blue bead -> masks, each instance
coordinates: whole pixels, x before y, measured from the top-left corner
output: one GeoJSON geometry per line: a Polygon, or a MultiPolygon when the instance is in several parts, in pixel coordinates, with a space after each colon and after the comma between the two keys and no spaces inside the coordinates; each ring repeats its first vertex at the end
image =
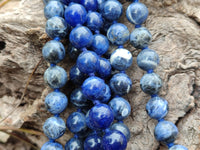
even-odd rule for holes
{"type": "Polygon", "coordinates": [[[100,137],[97,135],[91,135],[87,137],[84,142],[84,149],[87,150],[102,150],[101,145],[101,137],[100,137]]]}
{"type": "Polygon", "coordinates": [[[144,27],[139,27],[141,28],[135,28],[130,35],[130,42],[135,48],[142,49],[148,47],[148,45],[150,42],[152,38],[152,36],[150,32],[144,27]]]}
{"type": "Polygon", "coordinates": [[[50,40],[52,41],[47,42],[44,47],[43,46],[42,52],[44,59],[50,63],[56,64],[60,62],[60,61],[64,59],[65,55],[65,49],[62,43],[55,40],[50,40]]]}
{"type": "Polygon", "coordinates": [[[71,31],[70,35],[69,39],[70,37],[70,41],[74,47],[79,48],[87,47],[90,46],[93,40],[93,35],[91,31],[86,27],[82,26],[78,26],[76,27],[71,31]]]}
{"type": "Polygon", "coordinates": [[[63,87],[66,84],[67,80],[67,75],[66,71],[62,68],[58,66],[52,66],[54,67],[50,67],[45,71],[44,75],[44,79],[45,83],[49,85],[50,87],[54,89],[63,87]]]}
{"type": "Polygon", "coordinates": [[[98,5],[97,0],[80,0],[80,3],[84,6],[87,11],[96,11],[98,9],[98,5]]]}
{"type": "Polygon", "coordinates": [[[64,8],[62,3],[58,1],[52,1],[48,2],[48,3],[44,8],[44,14],[46,18],[46,19],[50,19],[51,17],[60,16],[58,17],[63,17],[64,13],[64,8]]]}
{"type": "Polygon", "coordinates": [[[106,103],[110,100],[111,94],[110,88],[106,83],[106,90],[104,94],[102,99],[99,101],[102,103],[106,103]]]}
{"type": "Polygon", "coordinates": [[[111,54],[110,58],[110,62],[113,68],[115,68],[117,70],[123,71],[127,69],[127,68],[131,66],[133,59],[132,54],[126,49],[123,48],[119,48],[117,49],[111,54]]]}
{"type": "Polygon", "coordinates": [[[80,71],[77,66],[78,65],[74,65],[70,70],[70,79],[74,84],[78,85],[82,85],[83,82],[87,77],[88,76],[83,73],[81,72],[80,71]]]}
{"type": "Polygon", "coordinates": [[[157,94],[160,90],[162,86],[162,81],[158,75],[154,73],[149,73],[151,74],[146,74],[141,78],[140,82],[140,86],[143,91],[144,92],[150,95],[157,94]]]}
{"type": "Polygon", "coordinates": [[[97,103],[94,107],[93,106],[89,112],[89,122],[91,123],[88,125],[94,127],[92,128],[104,129],[108,128],[112,123],[114,119],[114,117],[113,113],[111,109],[108,105],[104,104],[100,104],[102,103],[98,104],[97,103]]]}
{"type": "Polygon", "coordinates": [[[127,146],[127,141],[125,136],[120,132],[115,130],[112,130],[108,132],[103,136],[102,142],[102,146],[104,150],[125,150],[127,146]]]}
{"type": "Polygon", "coordinates": [[[166,144],[172,143],[174,142],[176,138],[178,133],[178,129],[177,128],[172,122],[166,121],[160,121],[156,126],[154,132],[154,134],[156,138],[159,142],[162,142],[166,144]]]}
{"type": "Polygon", "coordinates": [[[117,122],[119,123],[114,123],[110,128],[110,130],[116,130],[120,132],[126,137],[127,141],[128,142],[130,138],[130,131],[128,127],[123,123],[117,122]]]}
{"type": "Polygon", "coordinates": [[[57,117],[51,117],[47,119],[44,124],[43,127],[44,134],[50,139],[54,140],[59,138],[60,137],[65,133],[66,127],[65,122],[61,119],[63,118],[57,117]]]}
{"type": "Polygon", "coordinates": [[[72,3],[74,4],[70,4],[65,10],[65,13],[64,14],[66,22],[70,25],[74,27],[79,24],[84,24],[86,20],[87,15],[87,11],[86,10],[82,5],[76,3],[72,3]]]}
{"type": "Polygon", "coordinates": [[[103,20],[101,14],[100,14],[97,12],[88,12],[87,17],[87,19],[86,24],[89,29],[93,31],[100,30],[100,28],[101,28],[103,24],[103,20]]]}
{"type": "Polygon", "coordinates": [[[81,52],[81,51],[73,46],[72,46],[71,42],[68,46],[67,50],[70,57],[71,58],[74,60],[76,60],[81,52]]]}
{"type": "Polygon", "coordinates": [[[95,77],[90,77],[88,78],[83,82],[82,89],[83,94],[88,98],[86,99],[93,100],[91,101],[102,99],[106,90],[106,85],[104,81],[100,78],[93,76],[95,77]]]}
{"type": "Polygon", "coordinates": [[[63,150],[63,146],[59,143],[55,142],[51,142],[49,141],[45,143],[41,148],[41,150],[63,150]]]}
{"type": "Polygon", "coordinates": [[[126,15],[128,20],[132,23],[136,25],[140,25],[141,24],[147,19],[148,15],[148,10],[146,6],[144,4],[140,3],[133,3],[129,5],[126,11],[126,15]]]}
{"type": "Polygon", "coordinates": [[[119,2],[115,0],[107,0],[109,1],[105,1],[105,4],[104,2],[101,10],[101,12],[104,18],[110,21],[118,20],[121,15],[122,15],[123,9],[122,4],[119,2]]]}
{"type": "Polygon", "coordinates": [[[86,123],[88,127],[89,128],[93,130],[94,131],[99,131],[101,130],[93,126],[90,120],[90,119],[89,115],[90,111],[89,109],[88,112],[86,114],[86,123]]]}
{"type": "Polygon", "coordinates": [[[181,145],[175,145],[170,148],[168,149],[171,150],[189,150],[187,148],[181,145]]]}
{"type": "Polygon", "coordinates": [[[116,23],[111,26],[110,27],[107,32],[107,36],[109,40],[112,44],[118,45],[122,45],[126,43],[129,39],[129,31],[127,27],[128,26],[123,25],[125,24],[118,23],[116,23]]]}
{"type": "Polygon", "coordinates": [[[159,120],[162,119],[167,115],[168,111],[168,103],[165,99],[158,97],[154,97],[150,99],[146,105],[146,109],[148,114],[151,118],[159,120]]]}
{"type": "Polygon", "coordinates": [[[112,92],[114,92],[114,94],[121,96],[125,95],[126,94],[130,91],[132,84],[131,80],[126,74],[122,73],[117,73],[119,74],[116,74],[111,78],[110,83],[110,85],[109,83],[112,92]]]}
{"type": "Polygon", "coordinates": [[[67,142],[65,146],[65,150],[83,150],[83,143],[80,139],[74,138],[72,138],[68,141],[67,142]]]}
{"type": "Polygon", "coordinates": [[[52,113],[53,114],[58,114],[64,111],[68,104],[68,100],[66,96],[61,92],[52,92],[48,94],[45,99],[45,105],[48,111],[52,113]]]}
{"type": "Polygon", "coordinates": [[[59,17],[53,17],[49,19],[48,19],[46,23],[46,32],[50,38],[53,38],[51,39],[57,38],[57,37],[61,39],[65,38],[67,34],[68,28],[67,24],[63,18],[59,17]]]}
{"type": "Polygon", "coordinates": [[[125,98],[120,97],[116,97],[112,99],[109,103],[110,104],[108,104],[113,111],[115,119],[120,121],[124,119],[129,116],[131,111],[131,107],[127,100],[123,99],[125,98]]]}
{"type": "Polygon", "coordinates": [[[112,70],[111,66],[110,61],[104,58],[101,58],[100,56],[99,61],[99,66],[97,70],[98,75],[102,78],[106,78],[110,76],[111,72],[111,68],[112,70]]]}
{"type": "Polygon", "coordinates": [[[137,63],[140,68],[146,71],[150,70],[154,70],[157,66],[159,63],[159,57],[157,53],[153,50],[149,49],[145,49],[141,51],[137,57],[137,63]]]}

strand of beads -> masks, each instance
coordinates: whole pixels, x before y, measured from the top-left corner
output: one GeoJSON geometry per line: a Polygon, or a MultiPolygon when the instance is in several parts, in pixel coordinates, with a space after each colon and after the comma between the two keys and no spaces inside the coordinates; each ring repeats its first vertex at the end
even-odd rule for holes
{"type": "Polygon", "coordinates": [[[58,63],[64,59],[65,55],[65,49],[63,45],[60,41],[60,39],[63,39],[67,34],[68,27],[64,19],[62,18],[64,14],[64,7],[62,3],[58,1],[49,1],[46,5],[44,9],[44,13],[47,20],[46,27],[46,32],[48,35],[52,40],[46,43],[42,50],[42,53],[45,60],[49,63],[50,63],[50,67],[45,71],[44,76],[45,83],[49,85],[54,91],[48,94],[45,99],[45,105],[48,111],[54,115],[54,117],[51,117],[46,120],[43,126],[43,130],[45,134],[49,139],[49,141],[44,144],[41,149],[41,150],[45,150],[49,149],[54,150],[63,150],[63,149],[62,145],[54,141],[63,135],[65,133],[66,127],[65,123],[62,118],[59,117],[59,114],[64,111],[68,104],[68,100],[64,93],[60,92],[60,90],[59,89],[65,85],[67,81],[67,75],[66,71],[62,68],[56,65],[58,63]]]}
{"type": "Polygon", "coordinates": [[[131,43],[135,48],[142,49],[142,50],[137,57],[137,63],[139,67],[148,72],[142,78],[140,82],[140,84],[142,91],[152,96],[151,97],[151,98],[146,105],[146,109],[149,116],[154,119],[158,120],[158,123],[155,128],[154,133],[155,136],[158,141],[168,146],[169,150],[187,150],[187,148],[181,145],[174,145],[174,142],[177,136],[178,132],[178,130],[176,126],[172,122],[164,120],[164,117],[167,115],[168,111],[168,102],[164,99],[160,97],[157,95],[159,92],[162,86],[162,81],[158,75],[154,73],[154,69],[156,68],[159,63],[159,57],[157,53],[155,51],[148,48],[148,43],[149,43],[151,39],[151,35],[149,31],[145,28],[140,25],[146,20],[148,15],[148,11],[147,7],[143,4],[138,2],[138,0],[136,0],[131,4],[129,5],[127,9],[126,14],[128,20],[135,25],[135,30],[133,30],[130,36],[130,41],[131,43]]]}

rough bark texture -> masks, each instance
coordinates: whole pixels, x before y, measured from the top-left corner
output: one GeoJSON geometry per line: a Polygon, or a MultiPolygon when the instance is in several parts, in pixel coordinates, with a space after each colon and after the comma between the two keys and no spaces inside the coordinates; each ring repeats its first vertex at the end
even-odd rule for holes
{"type": "MultiPolygon", "coordinates": [[[[149,9],[150,14],[145,24],[152,34],[153,38],[150,48],[155,49],[160,57],[160,65],[155,71],[163,80],[164,84],[160,95],[169,102],[169,113],[165,119],[175,122],[179,129],[179,136],[175,142],[187,146],[189,150],[200,150],[200,100],[200,41],[200,0],[142,0],[141,2],[145,3],[149,9]]],[[[2,119],[8,115],[15,107],[18,103],[20,104],[13,113],[10,114],[8,118],[0,122],[0,126],[10,126],[20,128],[20,127],[42,131],[42,124],[51,114],[46,111],[44,105],[44,98],[51,90],[43,83],[43,74],[48,65],[44,60],[40,61],[42,57],[41,49],[45,42],[49,40],[44,29],[46,20],[43,15],[43,4],[41,0],[16,0],[10,2],[2,8],[0,8],[0,111],[0,118],[2,119]],[[36,71],[33,75],[27,88],[26,92],[22,101],[20,100],[23,95],[28,78],[38,63],[40,63],[36,71]],[[4,49],[4,43],[6,44],[4,49]]],[[[132,111],[130,117],[124,121],[129,126],[131,133],[131,138],[128,144],[127,150],[166,150],[167,148],[158,143],[155,139],[153,134],[156,121],[149,118],[145,110],[145,105],[150,97],[142,92],[140,88],[139,82],[144,72],[137,67],[136,61],[136,57],[139,51],[134,49],[130,44],[125,45],[132,53],[134,57],[134,63],[126,73],[132,78],[133,86],[131,92],[124,98],[128,99],[132,107],[132,111]]],[[[0,131],[0,149],[4,150],[26,150],[30,149],[30,145],[25,144],[0,131]]],[[[48,139],[44,136],[36,136],[28,134],[20,133],[21,136],[27,139],[37,147],[41,147],[43,143],[48,139]]],[[[59,64],[69,72],[70,68],[75,63],[66,57],[65,61],[59,64]]],[[[63,145],[73,135],[67,130],[66,134],[59,140],[63,145]]],[[[127,25],[130,31],[134,29],[133,25],[127,21],[124,13],[120,21],[127,25]]],[[[71,111],[75,110],[70,104],[62,116],[65,120],[71,111]]],[[[63,91],[69,96],[71,89],[71,84],[69,81],[63,91]]],[[[131,2],[120,1],[124,4],[124,11],[131,2]]]]}

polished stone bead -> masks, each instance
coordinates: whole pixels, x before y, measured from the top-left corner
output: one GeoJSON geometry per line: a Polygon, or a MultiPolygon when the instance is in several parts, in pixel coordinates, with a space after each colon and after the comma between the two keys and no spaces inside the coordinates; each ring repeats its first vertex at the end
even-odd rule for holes
{"type": "Polygon", "coordinates": [[[87,19],[86,24],[89,29],[93,31],[100,30],[100,28],[101,28],[103,24],[103,20],[101,14],[97,12],[88,12],[87,17],[87,19]]]}
{"type": "Polygon", "coordinates": [[[61,144],[56,142],[51,142],[49,141],[45,143],[41,148],[41,150],[64,150],[62,145],[61,144]]]}
{"type": "Polygon", "coordinates": [[[93,101],[102,99],[106,90],[106,85],[104,81],[100,78],[93,76],[88,78],[83,82],[82,89],[83,94],[88,98],[86,99],[88,99],[93,101]]]}
{"type": "Polygon", "coordinates": [[[98,69],[99,63],[98,59],[99,59],[98,55],[94,52],[90,51],[86,51],[82,52],[79,56],[77,60],[77,66],[81,72],[86,73],[86,74],[93,73],[98,69]]]}
{"type": "Polygon", "coordinates": [[[61,92],[52,92],[48,94],[45,99],[45,106],[49,112],[51,112],[53,114],[58,114],[64,111],[68,104],[68,100],[66,96],[61,92]]]}
{"type": "Polygon", "coordinates": [[[189,150],[187,148],[181,145],[175,145],[170,148],[168,149],[171,150],[189,150]]]}
{"type": "Polygon", "coordinates": [[[115,0],[107,0],[109,1],[105,1],[105,4],[104,2],[102,7],[101,12],[104,18],[110,21],[114,21],[120,19],[118,18],[122,15],[123,9],[122,4],[119,2],[115,0]]]}
{"type": "Polygon", "coordinates": [[[47,20],[46,25],[46,32],[50,38],[55,39],[53,38],[58,38],[62,39],[66,37],[68,29],[68,25],[67,24],[63,18],[59,17],[55,16],[57,17],[53,17],[47,20]]]}
{"type": "Polygon", "coordinates": [[[110,85],[109,83],[112,92],[117,95],[122,96],[126,94],[130,91],[132,85],[132,81],[131,80],[126,74],[122,73],[118,73],[116,74],[111,78],[110,83],[110,85]]]}
{"type": "Polygon", "coordinates": [[[159,63],[159,57],[157,53],[153,50],[149,49],[145,49],[143,50],[138,54],[137,59],[137,63],[140,68],[146,71],[153,70],[156,68],[159,63]]]}
{"type": "Polygon", "coordinates": [[[127,68],[131,66],[133,59],[132,54],[126,49],[123,48],[119,48],[117,49],[111,54],[110,58],[110,62],[113,68],[117,70],[123,71],[127,69],[127,68]]]}
{"type": "Polygon", "coordinates": [[[63,60],[65,56],[65,49],[62,43],[58,41],[54,40],[50,40],[52,41],[47,42],[44,47],[43,46],[42,52],[44,59],[50,63],[56,64],[63,60]]]}
{"type": "Polygon", "coordinates": [[[127,142],[126,138],[121,132],[114,130],[109,130],[111,131],[107,131],[103,137],[102,140],[102,146],[104,150],[125,150],[127,146],[127,142]]]}
{"type": "Polygon", "coordinates": [[[146,105],[146,110],[148,114],[151,118],[159,120],[164,118],[167,115],[168,111],[168,102],[164,99],[156,96],[156,97],[151,98],[146,105]]]}
{"type": "Polygon", "coordinates": [[[93,35],[91,31],[86,27],[82,26],[78,26],[74,28],[70,33],[69,39],[73,46],[79,49],[80,48],[82,48],[90,46],[93,40],[93,35]]]}
{"type": "Polygon", "coordinates": [[[118,23],[116,23],[111,26],[110,27],[107,32],[107,36],[109,40],[112,44],[118,45],[122,45],[126,43],[129,39],[129,34],[130,34],[128,29],[127,26],[123,25],[125,24],[118,23]]]}
{"type": "Polygon", "coordinates": [[[163,142],[165,144],[173,143],[174,142],[176,138],[178,133],[178,129],[177,128],[172,122],[166,121],[160,121],[156,126],[154,132],[154,134],[156,138],[159,142],[163,142]]]}
{"type": "Polygon", "coordinates": [[[117,122],[118,123],[113,123],[115,124],[111,125],[110,130],[116,130],[120,132],[126,137],[127,141],[128,142],[130,138],[130,131],[128,127],[123,123],[117,122]]]}
{"type": "Polygon", "coordinates": [[[81,25],[85,23],[87,15],[87,11],[86,10],[81,4],[73,3],[72,5],[72,3],[65,9],[65,13],[64,14],[66,22],[70,25],[74,27],[79,24],[81,25]]]}
{"type": "Polygon", "coordinates": [[[147,19],[148,15],[148,11],[147,7],[143,4],[138,2],[137,3],[133,3],[129,5],[126,11],[126,15],[128,20],[132,23],[136,25],[140,25],[141,24],[147,19]]]}
{"type": "Polygon", "coordinates": [[[44,8],[44,14],[46,18],[46,19],[50,19],[51,17],[60,16],[58,17],[63,17],[64,13],[64,8],[62,3],[58,1],[52,1],[48,2],[48,3],[44,8]]]}
{"type": "Polygon", "coordinates": [[[76,60],[81,52],[82,51],[76,48],[70,43],[68,46],[67,51],[71,59],[76,60]]]}
{"type": "Polygon", "coordinates": [[[50,87],[54,89],[63,87],[66,83],[67,81],[67,74],[65,70],[61,67],[57,66],[53,66],[52,68],[51,66],[45,71],[44,75],[44,79],[45,83],[49,85],[50,87]]]}
{"type": "Polygon", "coordinates": [[[86,114],[86,123],[88,127],[89,128],[95,131],[99,131],[101,130],[93,126],[92,121],[91,123],[89,115],[90,111],[90,108],[86,114]]]}
{"type": "Polygon", "coordinates": [[[151,33],[144,27],[139,27],[141,28],[136,28],[131,32],[130,37],[130,42],[132,45],[133,46],[136,48],[141,49],[148,47],[148,45],[150,42],[152,38],[152,37],[151,33]]]}
{"type": "Polygon", "coordinates": [[[65,133],[66,127],[65,122],[61,119],[63,118],[57,117],[51,117],[47,119],[44,124],[43,127],[44,134],[50,139],[54,140],[59,138],[60,137],[65,133]]]}
{"type": "Polygon", "coordinates": [[[98,5],[97,0],[80,0],[80,3],[84,6],[87,11],[96,11],[98,9],[98,5]]]}
{"type": "Polygon", "coordinates": [[[162,81],[161,79],[157,74],[153,73],[147,73],[149,74],[145,74],[141,79],[140,82],[140,86],[143,91],[144,92],[150,95],[155,94],[157,94],[160,90],[162,86],[162,81]]]}
{"type": "Polygon", "coordinates": [[[131,107],[128,101],[121,97],[116,97],[114,98],[110,101],[108,105],[109,105],[112,110],[113,110],[114,116],[115,119],[120,121],[124,119],[129,116],[131,111],[131,107]]]}
{"type": "Polygon", "coordinates": [[[84,149],[87,150],[102,150],[101,143],[101,137],[100,137],[97,135],[91,135],[87,137],[84,142],[84,149]]]}
{"type": "Polygon", "coordinates": [[[99,61],[99,66],[97,70],[98,75],[102,78],[106,78],[110,76],[112,67],[111,66],[110,61],[104,58],[101,58],[100,56],[99,61]]]}
{"type": "Polygon", "coordinates": [[[106,83],[106,90],[103,96],[103,98],[99,101],[102,103],[106,103],[110,100],[111,96],[111,92],[110,88],[106,83]]]}
{"type": "Polygon", "coordinates": [[[67,142],[65,146],[65,150],[84,150],[83,146],[83,142],[79,139],[74,137],[75,138],[72,138],[68,141],[67,142]]]}

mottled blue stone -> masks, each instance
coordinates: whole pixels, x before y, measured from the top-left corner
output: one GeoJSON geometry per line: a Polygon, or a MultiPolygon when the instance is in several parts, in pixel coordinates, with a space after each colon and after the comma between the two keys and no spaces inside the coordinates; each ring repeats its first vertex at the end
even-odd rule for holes
{"type": "Polygon", "coordinates": [[[84,6],[87,11],[96,11],[98,9],[98,5],[97,0],[80,0],[80,3],[84,6]]]}
{"type": "Polygon", "coordinates": [[[154,73],[147,73],[149,74],[145,74],[141,79],[140,82],[140,86],[143,92],[144,92],[150,95],[157,94],[160,90],[162,86],[162,81],[160,77],[156,74],[154,73]]]}
{"type": "Polygon", "coordinates": [[[102,78],[106,78],[110,76],[112,67],[111,66],[110,61],[104,58],[101,58],[100,56],[99,61],[99,66],[97,70],[98,75],[102,78]]]}
{"type": "Polygon", "coordinates": [[[176,138],[178,133],[178,129],[177,128],[172,122],[166,121],[160,121],[156,126],[154,132],[154,134],[156,138],[159,142],[162,142],[166,144],[172,143],[174,142],[176,138]]]}
{"type": "Polygon", "coordinates": [[[82,5],[76,3],[72,3],[74,4],[70,4],[65,10],[65,13],[64,14],[66,22],[70,25],[74,27],[79,24],[80,24],[80,25],[85,23],[87,15],[87,11],[86,10],[82,5]]]}
{"type": "Polygon", "coordinates": [[[110,62],[113,68],[115,68],[117,70],[123,71],[127,69],[127,68],[131,66],[133,59],[132,54],[126,49],[123,48],[119,48],[117,49],[111,54],[110,58],[110,62]]]}
{"type": "Polygon", "coordinates": [[[107,32],[107,36],[109,40],[112,44],[118,45],[122,45],[126,43],[129,39],[129,34],[130,34],[128,29],[126,25],[120,23],[116,23],[111,26],[110,27],[107,32]]]}
{"type": "Polygon", "coordinates": [[[53,38],[58,38],[62,39],[66,37],[68,29],[68,26],[64,19],[61,17],[56,17],[58,16],[54,17],[53,17],[47,20],[46,25],[46,32],[50,38],[55,39],[53,38]]]}
{"type": "Polygon", "coordinates": [[[62,43],[58,41],[54,40],[50,40],[52,41],[47,42],[44,47],[43,46],[42,52],[44,59],[50,63],[56,64],[63,60],[65,56],[65,49],[62,43]]]}
{"type": "Polygon", "coordinates": [[[108,105],[109,105],[112,110],[113,110],[114,116],[115,119],[120,121],[124,119],[129,116],[131,111],[131,107],[128,101],[121,97],[116,97],[114,98],[110,101],[108,105]]]}
{"type": "Polygon", "coordinates": [[[104,81],[100,78],[93,76],[88,78],[83,82],[82,87],[82,91],[83,93],[87,98],[88,99],[93,101],[102,99],[106,90],[106,85],[104,81]]]}
{"type": "Polygon", "coordinates": [[[168,111],[168,102],[164,99],[156,96],[156,97],[151,98],[146,105],[146,110],[148,114],[151,118],[159,120],[164,118],[167,115],[168,111]]]}
{"type": "Polygon", "coordinates": [[[93,31],[100,30],[100,28],[101,28],[103,24],[103,20],[101,14],[97,12],[88,12],[87,17],[87,19],[86,24],[89,29],[93,31]]]}
{"type": "Polygon", "coordinates": [[[48,94],[45,99],[45,106],[49,112],[51,112],[53,114],[58,114],[64,111],[68,104],[68,100],[66,96],[61,92],[52,92],[48,94]]]}
{"type": "Polygon", "coordinates": [[[48,2],[48,3],[44,8],[44,14],[46,18],[46,19],[50,19],[51,17],[60,16],[58,17],[63,17],[64,13],[64,8],[62,3],[58,1],[52,1],[48,2]]]}
{"type": "Polygon", "coordinates": [[[108,40],[104,35],[100,34],[95,34],[94,37],[93,41],[91,45],[92,50],[96,52],[96,54],[101,55],[102,55],[107,52],[107,51],[109,48],[109,42],[108,40]]]}
{"type": "Polygon", "coordinates": [[[106,132],[102,139],[102,146],[104,150],[125,150],[127,146],[127,141],[125,136],[120,132],[116,130],[112,130],[107,132],[106,132]]]}
{"type": "Polygon", "coordinates": [[[73,46],[79,49],[81,48],[90,46],[93,40],[93,35],[91,31],[86,27],[82,26],[78,26],[74,28],[70,33],[69,39],[73,46]]]}
{"type": "Polygon", "coordinates": [[[110,128],[110,130],[116,130],[120,132],[126,137],[127,141],[128,142],[130,138],[130,131],[128,127],[123,123],[117,122],[119,123],[114,123],[110,128]]]}
{"type": "Polygon", "coordinates": [[[65,150],[84,150],[83,146],[83,142],[79,139],[74,137],[75,138],[72,138],[68,141],[67,142],[65,146],[65,150]]]}
{"type": "Polygon", "coordinates": [[[103,98],[99,101],[102,103],[106,103],[110,100],[111,96],[111,92],[110,88],[106,83],[106,90],[103,96],[103,98]]]}
{"type": "Polygon", "coordinates": [[[72,46],[71,42],[68,46],[67,51],[71,59],[72,58],[74,60],[76,60],[81,52],[82,51],[78,49],[73,46],[72,46]]]}
{"type": "Polygon", "coordinates": [[[49,141],[45,143],[41,148],[41,150],[63,150],[63,146],[59,143],[55,142],[51,142],[49,141]]]}
{"type": "Polygon", "coordinates": [[[105,1],[105,3],[103,3],[101,10],[101,12],[104,18],[110,21],[118,20],[121,15],[122,15],[123,9],[122,4],[119,2],[115,0],[107,0],[109,1],[105,1]]]}
{"type": "Polygon", "coordinates": [[[146,71],[150,70],[154,70],[157,66],[159,63],[159,57],[157,53],[153,50],[149,49],[145,49],[143,50],[138,54],[137,59],[137,63],[140,68],[146,71]]]}
{"type": "Polygon", "coordinates": [[[63,87],[66,84],[67,80],[67,74],[65,70],[61,67],[57,66],[51,66],[45,71],[44,75],[44,79],[45,83],[49,85],[50,87],[54,89],[63,87]]]}
{"type": "Polygon", "coordinates": [[[100,137],[97,135],[91,135],[87,137],[84,142],[84,149],[87,150],[102,150],[101,143],[101,137],[100,137]]]}
{"type": "Polygon", "coordinates": [[[143,4],[138,2],[137,3],[133,3],[129,5],[126,11],[126,15],[128,20],[132,23],[136,25],[140,25],[141,24],[147,19],[148,15],[148,11],[147,7],[143,4]]]}
{"type": "Polygon", "coordinates": [[[88,112],[86,114],[86,123],[88,127],[89,128],[93,130],[94,131],[100,131],[100,129],[94,127],[91,121],[90,122],[90,117],[89,116],[90,110],[88,110],[88,112]]]}
{"type": "Polygon", "coordinates": [[[57,139],[62,136],[65,132],[66,128],[65,122],[61,119],[63,118],[57,117],[51,117],[47,119],[44,124],[43,127],[44,134],[50,139],[54,139],[53,140],[57,139]]]}
{"type": "Polygon", "coordinates": [[[170,148],[168,149],[171,150],[189,150],[187,148],[181,145],[175,145],[170,148]]]}
{"type": "Polygon", "coordinates": [[[109,83],[112,92],[117,95],[122,96],[126,94],[130,91],[132,85],[132,81],[131,80],[126,74],[122,73],[118,73],[116,74],[111,78],[110,83],[110,85],[109,83]]]}
{"type": "Polygon", "coordinates": [[[148,47],[148,45],[150,42],[152,38],[152,36],[150,32],[144,27],[139,27],[141,28],[136,28],[131,32],[130,37],[130,42],[135,48],[142,49],[148,47]]]}

